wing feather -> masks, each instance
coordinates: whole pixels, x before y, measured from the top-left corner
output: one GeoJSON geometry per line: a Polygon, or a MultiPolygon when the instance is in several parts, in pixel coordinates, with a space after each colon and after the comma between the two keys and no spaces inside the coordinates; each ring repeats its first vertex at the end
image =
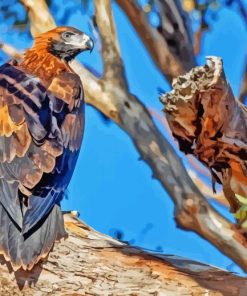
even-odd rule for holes
{"type": "Polygon", "coordinates": [[[49,89],[46,89],[39,79],[26,73],[13,63],[7,63],[0,67],[0,191],[0,202],[15,222],[24,232],[28,231],[51,210],[54,205],[59,201],[71,177],[72,172],[65,172],[64,167],[60,167],[62,163],[72,157],[74,166],[77,159],[82,137],[84,121],[83,121],[81,97],[82,90],[78,78],[73,79],[72,75],[61,75],[52,82],[49,89]],[[20,193],[26,196],[28,195],[28,208],[24,214],[20,212],[20,193]],[[65,81],[69,82],[66,88],[65,81]]]}

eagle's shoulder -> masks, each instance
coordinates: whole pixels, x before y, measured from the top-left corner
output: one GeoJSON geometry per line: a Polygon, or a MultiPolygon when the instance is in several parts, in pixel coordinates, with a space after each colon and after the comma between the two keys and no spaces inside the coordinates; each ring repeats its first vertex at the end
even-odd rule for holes
{"type": "Polygon", "coordinates": [[[84,99],[83,90],[82,84],[80,78],[76,73],[68,72],[61,72],[53,78],[49,86],[48,87],[49,92],[50,92],[58,98],[66,103],[69,107],[70,112],[78,103],[78,100],[82,100],[84,99]]]}

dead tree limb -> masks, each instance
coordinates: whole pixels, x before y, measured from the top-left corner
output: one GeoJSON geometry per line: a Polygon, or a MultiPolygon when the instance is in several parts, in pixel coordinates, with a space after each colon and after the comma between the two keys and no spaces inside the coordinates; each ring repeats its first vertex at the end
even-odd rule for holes
{"type": "Polygon", "coordinates": [[[234,98],[230,85],[227,82],[223,69],[221,59],[214,57],[209,57],[207,63],[204,67],[196,67],[187,74],[176,79],[173,84],[174,91],[162,96],[161,99],[165,106],[165,110],[169,124],[174,136],[178,140],[180,148],[183,152],[193,154],[210,169],[213,178],[217,181],[222,184],[224,193],[230,204],[231,210],[234,213],[239,207],[239,203],[235,196],[237,194],[247,197],[247,110],[245,106],[234,98]]]}
{"type": "MultiPolygon", "coordinates": [[[[121,128],[129,134],[142,159],[149,165],[153,172],[154,177],[158,179],[170,195],[175,204],[175,216],[179,225],[185,229],[194,231],[209,241],[246,271],[247,271],[247,261],[246,238],[235,230],[232,224],[224,218],[211,207],[191,179],[183,165],[171,146],[164,138],[155,125],[147,109],[135,96],[131,95],[125,85],[124,73],[120,72],[123,67],[121,61],[115,61],[120,71],[114,80],[104,79],[97,79],[79,63],[73,64],[74,69],[82,79],[86,95],[87,102],[94,104],[105,114],[115,120],[121,128]],[[120,82],[117,81],[117,77],[120,77],[120,82]]],[[[110,45],[109,52],[113,50],[117,51],[116,44],[116,32],[112,33],[115,30],[114,21],[109,9],[111,2],[110,0],[95,0],[95,5],[100,5],[103,10],[96,10],[96,17],[100,32],[107,31],[112,35],[108,37],[108,42],[103,42],[105,54],[107,56],[107,49],[110,45]],[[101,14],[110,20],[105,22],[101,18],[101,14]],[[108,29],[106,26],[112,26],[108,29]]],[[[30,6],[30,2],[40,2],[37,0],[22,0],[23,4],[38,18],[42,11],[36,10],[34,6],[30,6]]],[[[40,26],[40,33],[48,29],[40,26]]],[[[30,18],[31,22],[36,18],[30,18]]],[[[115,52],[115,57],[119,54],[115,52]]]]}
{"type": "Polygon", "coordinates": [[[27,296],[36,295],[42,296],[53,295],[139,295],[143,296],[154,295],[191,295],[193,290],[193,295],[227,295],[232,296],[245,295],[247,284],[246,280],[225,271],[203,264],[175,256],[157,256],[125,244],[97,232],[70,215],[65,215],[65,224],[69,235],[68,239],[55,245],[53,251],[43,263],[38,265],[31,271],[27,272],[21,270],[14,272],[0,257],[0,295],[10,296],[19,295],[27,296]]]}
{"type": "MultiPolygon", "coordinates": [[[[191,178],[198,188],[200,188],[201,193],[206,197],[218,202],[219,203],[229,208],[229,204],[226,199],[224,195],[222,190],[216,193],[213,192],[211,187],[206,184],[198,175],[198,172],[202,175],[207,178],[211,178],[211,175],[208,169],[206,168],[195,159],[192,155],[188,154],[189,155],[186,155],[187,160],[190,165],[191,169],[188,169],[188,172],[191,178]]],[[[151,108],[149,110],[153,118],[154,118],[159,121],[164,128],[166,132],[166,137],[173,147],[177,146],[177,143],[173,136],[168,123],[167,119],[155,109],[151,108]]]]}

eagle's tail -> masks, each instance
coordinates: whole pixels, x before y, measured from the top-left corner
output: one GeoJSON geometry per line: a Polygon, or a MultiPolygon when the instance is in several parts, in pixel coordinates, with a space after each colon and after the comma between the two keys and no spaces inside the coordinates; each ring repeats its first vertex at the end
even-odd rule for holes
{"type": "Polygon", "coordinates": [[[23,236],[21,231],[11,218],[0,202],[0,253],[4,256],[5,260],[10,262],[14,270],[17,270],[22,267],[23,269],[28,270],[32,269],[35,264],[41,259],[46,257],[53,246],[55,241],[67,236],[64,226],[63,216],[59,206],[55,205],[48,215],[25,236],[23,236]]]}

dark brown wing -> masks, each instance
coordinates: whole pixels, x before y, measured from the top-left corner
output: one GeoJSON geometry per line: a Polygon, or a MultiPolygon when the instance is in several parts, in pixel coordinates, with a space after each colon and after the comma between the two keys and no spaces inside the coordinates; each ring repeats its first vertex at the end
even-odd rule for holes
{"type": "Polygon", "coordinates": [[[47,90],[36,77],[27,74],[11,62],[0,67],[0,191],[0,202],[20,229],[25,233],[34,227],[52,208],[55,204],[60,202],[62,196],[70,180],[77,159],[82,137],[84,123],[82,90],[78,77],[71,73],[64,74],[55,78],[47,90]],[[22,198],[27,196],[28,204],[23,211],[22,198]],[[68,173],[68,164],[70,165],[68,173]]]}

